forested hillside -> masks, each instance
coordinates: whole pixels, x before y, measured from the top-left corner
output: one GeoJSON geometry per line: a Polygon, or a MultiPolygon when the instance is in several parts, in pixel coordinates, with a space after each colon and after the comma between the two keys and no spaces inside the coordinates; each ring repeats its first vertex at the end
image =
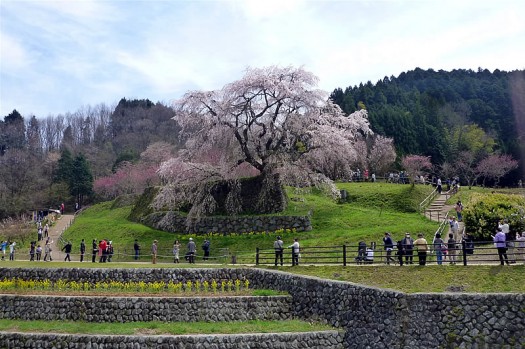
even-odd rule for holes
{"type": "MultiPolygon", "coordinates": [[[[151,179],[156,175],[152,165],[162,161],[163,152],[169,153],[175,148],[178,141],[178,125],[171,119],[175,113],[170,107],[147,100],[127,100],[123,98],[114,108],[103,104],[92,106],[85,106],[74,112],[44,117],[29,116],[25,118],[15,110],[0,121],[0,218],[34,209],[57,208],[62,202],[66,202],[66,210],[71,210],[76,202],[93,201],[93,186],[97,179],[124,173],[128,176],[140,176],[143,181],[142,186],[152,184],[151,179]],[[141,162],[143,167],[130,169],[131,165],[141,162]]],[[[123,177],[122,183],[133,182],[123,177]]],[[[134,183],[129,186],[135,187],[134,183]]]]}
{"type": "MultiPolygon", "coordinates": [[[[481,70],[455,70],[451,72],[416,69],[394,77],[333,91],[331,98],[348,114],[364,109],[354,115],[368,115],[371,129],[377,134],[388,137],[370,136],[368,131],[363,134],[365,141],[353,160],[339,161],[335,154],[343,154],[340,143],[338,152],[333,151],[311,163],[318,172],[331,179],[345,179],[340,167],[367,169],[380,176],[391,170],[402,170],[403,157],[411,155],[429,156],[434,168],[427,171],[447,178],[457,175],[471,183],[515,185],[524,173],[523,156],[525,149],[525,71],[510,72],[481,70]],[[507,154],[520,162],[520,168],[505,175],[515,167],[502,154],[507,154]],[[392,138],[398,155],[396,164],[391,164],[395,155],[392,148],[392,138]],[[494,173],[493,169],[506,167],[505,171],[494,173]]],[[[174,109],[159,102],[154,103],[147,99],[129,100],[122,98],[116,106],[99,105],[82,107],[77,111],[48,116],[22,115],[16,110],[0,119],[0,218],[36,209],[55,208],[65,201],[67,211],[75,205],[114,198],[118,195],[141,193],[145,187],[159,183],[158,171],[160,164],[172,157],[182,145],[179,135],[183,134],[186,140],[192,135],[192,127],[172,119],[175,114],[174,109]]],[[[292,155],[298,157],[307,152],[306,140],[299,135],[294,141],[274,143],[289,146],[292,155]]],[[[225,158],[219,148],[208,151],[202,147],[202,156],[218,163],[225,158]]],[[[255,162],[261,159],[259,155],[247,157],[255,162]]],[[[224,149],[232,145],[225,142],[224,149]]]]}
{"type": "MultiPolygon", "coordinates": [[[[395,77],[386,77],[375,84],[369,83],[344,89],[336,88],[330,96],[347,114],[363,108],[367,109],[372,129],[379,134],[394,138],[396,149],[399,155],[414,154],[429,155],[434,164],[450,163],[456,161],[462,151],[482,151],[486,153],[497,152],[510,155],[519,160],[522,169],[525,139],[525,71],[506,72],[497,70],[493,72],[486,70],[454,70],[450,72],[445,71],[423,70],[418,68],[395,77]],[[473,142],[484,142],[475,146],[473,142]]],[[[519,171],[515,171],[509,181],[517,181],[519,171]]]]}

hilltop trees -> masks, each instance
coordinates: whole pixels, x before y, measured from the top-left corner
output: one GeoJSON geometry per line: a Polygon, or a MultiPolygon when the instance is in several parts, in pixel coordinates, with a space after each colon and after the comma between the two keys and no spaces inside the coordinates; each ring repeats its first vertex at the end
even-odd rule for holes
{"type": "Polygon", "coordinates": [[[407,155],[402,160],[402,165],[404,169],[406,169],[410,177],[412,184],[414,184],[414,176],[421,176],[424,170],[432,170],[432,165],[431,160],[429,156],[411,155],[407,155]]]}
{"type": "MultiPolygon", "coordinates": [[[[85,196],[91,195],[93,191],[93,178],[90,167],[84,155],[80,153],[73,158],[69,149],[65,148],[61,151],[61,156],[58,162],[57,168],[55,173],[54,182],[67,184],[70,195],[81,205],[83,204],[85,196]]],[[[64,201],[66,198],[62,198],[64,201]]]]}
{"type": "MultiPolygon", "coordinates": [[[[335,89],[330,97],[349,114],[359,108],[367,108],[371,127],[375,133],[394,138],[398,155],[403,156],[407,154],[422,154],[431,156],[434,166],[446,162],[452,163],[461,161],[463,152],[471,152],[474,156],[474,168],[482,158],[494,153],[508,154],[519,160],[522,175],[525,167],[523,156],[523,143],[524,125],[522,121],[523,109],[523,95],[525,76],[525,70],[506,72],[497,70],[492,73],[486,69],[472,70],[459,69],[448,71],[416,68],[415,70],[402,73],[397,77],[386,77],[375,84],[369,82],[358,86],[335,89]]],[[[508,184],[517,182],[517,176],[520,171],[516,171],[506,179],[508,184]]]]}
{"type": "Polygon", "coordinates": [[[508,155],[502,155],[494,154],[488,156],[480,161],[476,168],[477,172],[481,178],[483,176],[483,185],[485,185],[485,180],[487,179],[496,181],[494,182],[497,187],[499,180],[509,172],[517,168],[518,166],[518,162],[508,155]]]}

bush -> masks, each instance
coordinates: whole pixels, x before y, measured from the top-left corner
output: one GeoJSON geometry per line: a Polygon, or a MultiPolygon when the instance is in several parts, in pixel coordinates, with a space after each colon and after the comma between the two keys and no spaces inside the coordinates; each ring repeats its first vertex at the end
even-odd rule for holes
{"type": "Polygon", "coordinates": [[[491,235],[495,235],[499,220],[507,219],[510,227],[511,235],[515,236],[515,233],[525,231],[525,198],[519,195],[493,194],[473,194],[468,205],[463,212],[467,232],[471,234],[475,240],[482,241],[492,241],[491,235]]]}

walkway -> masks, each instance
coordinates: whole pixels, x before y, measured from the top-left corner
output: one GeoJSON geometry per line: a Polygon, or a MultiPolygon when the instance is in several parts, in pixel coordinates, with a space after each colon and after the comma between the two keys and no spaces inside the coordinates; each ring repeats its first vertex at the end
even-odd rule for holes
{"type": "Polygon", "coordinates": [[[75,214],[63,214],[49,230],[49,236],[52,242],[51,244],[52,252],[51,254],[53,259],[59,261],[65,259],[65,254],[60,249],[59,243],[59,239],[61,235],[71,224],[75,217],[75,214]]]}
{"type": "MultiPolygon", "coordinates": [[[[450,196],[445,193],[436,196],[434,200],[430,205],[424,212],[424,215],[431,220],[437,222],[441,223],[448,216],[450,211],[454,209],[455,204],[446,204],[446,200],[450,196]]],[[[459,227],[458,231],[461,233],[464,228],[464,222],[458,222],[459,227]]],[[[450,232],[450,227],[446,230],[447,232],[447,237],[450,232]]]]}

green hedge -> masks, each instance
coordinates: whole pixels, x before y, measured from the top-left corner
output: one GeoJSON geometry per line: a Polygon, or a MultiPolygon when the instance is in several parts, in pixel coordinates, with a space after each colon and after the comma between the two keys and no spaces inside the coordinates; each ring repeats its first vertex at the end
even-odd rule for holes
{"type": "Polygon", "coordinates": [[[466,229],[476,240],[491,241],[492,239],[491,235],[495,235],[499,220],[507,219],[513,236],[517,233],[525,230],[525,198],[519,195],[497,194],[473,194],[468,205],[463,212],[466,229]]]}

